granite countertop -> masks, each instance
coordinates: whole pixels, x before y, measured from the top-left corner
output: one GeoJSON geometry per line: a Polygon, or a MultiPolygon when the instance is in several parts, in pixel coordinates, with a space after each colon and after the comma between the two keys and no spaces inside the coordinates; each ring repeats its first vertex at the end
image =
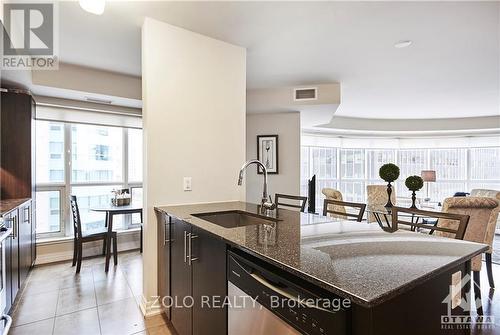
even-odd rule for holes
{"type": "Polygon", "coordinates": [[[157,207],[169,215],[190,223],[225,240],[229,244],[248,251],[266,261],[340,296],[351,299],[354,303],[366,307],[372,307],[382,303],[418,285],[424,281],[446,271],[487,250],[486,245],[400,230],[392,233],[384,231],[377,225],[343,220],[281,209],[273,213],[269,216],[279,221],[271,225],[255,225],[233,228],[225,228],[196,217],[191,214],[236,210],[260,215],[258,205],[241,202],[223,202],[203,204],[157,207]]]}
{"type": "Polygon", "coordinates": [[[15,208],[21,205],[30,200],[29,198],[21,198],[19,199],[6,199],[0,200],[0,216],[1,216],[15,208]]]}

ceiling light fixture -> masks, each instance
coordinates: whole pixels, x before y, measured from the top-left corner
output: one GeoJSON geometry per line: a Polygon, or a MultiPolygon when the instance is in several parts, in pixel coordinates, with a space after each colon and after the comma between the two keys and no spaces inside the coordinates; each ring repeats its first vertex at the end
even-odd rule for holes
{"type": "Polygon", "coordinates": [[[405,41],[400,41],[394,44],[394,47],[397,48],[405,48],[411,45],[412,43],[412,41],[410,40],[403,40],[405,41]]]}
{"type": "Polygon", "coordinates": [[[79,0],[79,5],[80,3],[81,8],[90,13],[97,15],[102,15],[104,11],[105,7],[105,0],[79,0]]]}

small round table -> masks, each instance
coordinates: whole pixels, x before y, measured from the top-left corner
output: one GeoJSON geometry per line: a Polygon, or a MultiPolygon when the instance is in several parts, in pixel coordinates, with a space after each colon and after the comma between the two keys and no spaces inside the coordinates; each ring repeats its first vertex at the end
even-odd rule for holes
{"type": "MultiPolygon", "coordinates": [[[[382,228],[391,228],[391,224],[389,218],[392,214],[391,207],[386,207],[383,205],[370,205],[366,207],[366,211],[372,214],[379,225],[382,228]],[[384,221],[386,226],[384,227],[384,221]]],[[[401,216],[411,217],[412,223],[418,223],[420,219],[425,220],[426,216],[415,214],[410,214],[402,213],[401,216]]],[[[441,206],[434,207],[417,205],[417,208],[423,210],[436,210],[441,211],[441,206]]],[[[431,226],[437,224],[437,220],[434,220],[426,222],[431,226]]],[[[402,204],[396,204],[393,206],[404,207],[408,207],[407,203],[402,204]]]]}
{"type": "MultiPolygon", "coordinates": [[[[140,214],[142,223],[143,204],[140,202],[131,202],[131,204],[123,206],[115,206],[111,204],[107,205],[101,205],[89,208],[90,210],[98,212],[105,212],[106,216],[105,223],[107,227],[106,249],[105,253],[106,257],[105,267],[105,271],[108,272],[111,253],[111,234],[113,230],[113,216],[116,215],[132,214],[136,213],[140,214]]],[[[142,251],[142,228],[141,231],[141,249],[142,251]]]]}

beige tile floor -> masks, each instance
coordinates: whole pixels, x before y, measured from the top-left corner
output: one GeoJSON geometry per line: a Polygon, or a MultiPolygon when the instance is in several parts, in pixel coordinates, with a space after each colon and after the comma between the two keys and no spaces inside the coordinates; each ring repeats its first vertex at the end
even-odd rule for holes
{"type": "Polygon", "coordinates": [[[32,270],[19,299],[13,309],[13,327],[9,334],[14,335],[36,334],[41,335],[61,334],[66,335],[127,335],[131,334],[144,335],[168,335],[172,334],[166,323],[160,315],[144,319],[138,305],[142,287],[142,258],[139,252],[120,253],[118,266],[110,268],[108,274],[104,272],[104,257],[83,260],[81,273],[76,276],[74,267],[68,262],[36,267],[32,270]]]}

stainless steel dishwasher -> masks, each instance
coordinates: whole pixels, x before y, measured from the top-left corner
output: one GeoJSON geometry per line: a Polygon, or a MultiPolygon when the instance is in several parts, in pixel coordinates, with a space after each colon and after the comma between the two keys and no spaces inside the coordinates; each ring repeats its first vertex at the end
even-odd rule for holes
{"type": "Polygon", "coordinates": [[[229,251],[228,256],[228,297],[229,301],[228,316],[228,335],[262,335],[277,334],[281,335],[302,334],[316,335],[335,334],[346,334],[348,325],[347,309],[322,308],[316,302],[324,301],[338,298],[331,294],[323,295],[293,283],[298,281],[292,277],[277,273],[278,271],[262,263],[257,264],[255,260],[229,251]],[[315,300],[314,304],[308,303],[315,300]]]}

